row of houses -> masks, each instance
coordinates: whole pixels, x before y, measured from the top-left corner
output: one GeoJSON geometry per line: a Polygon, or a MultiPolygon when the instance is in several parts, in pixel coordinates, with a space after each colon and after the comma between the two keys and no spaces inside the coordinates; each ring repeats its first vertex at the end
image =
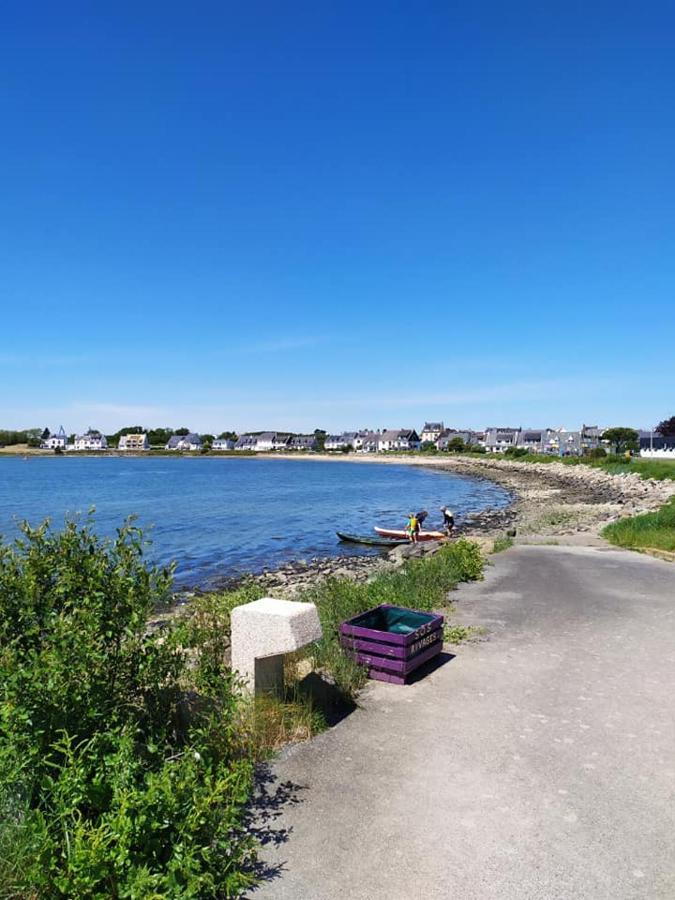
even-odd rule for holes
{"type": "Polygon", "coordinates": [[[288,433],[267,431],[257,434],[242,434],[230,449],[237,451],[256,452],[287,451],[314,451],[318,449],[318,441],[315,434],[293,435],[288,433]]]}
{"type": "Polygon", "coordinates": [[[73,442],[69,443],[63,426],[61,426],[57,432],[46,434],[41,441],[41,448],[56,451],[98,451],[107,449],[107,439],[101,432],[91,429],[80,435],[76,435],[73,442]]]}
{"type": "MultiPolygon", "coordinates": [[[[445,428],[442,422],[425,423],[420,433],[413,429],[390,429],[353,431],[326,435],[324,446],[327,451],[353,450],[358,453],[376,453],[417,450],[422,446],[432,444],[439,450],[446,451],[456,446],[479,447],[490,453],[504,453],[511,449],[522,449],[532,453],[560,456],[582,455],[602,445],[603,427],[584,425],[576,431],[559,428],[490,427],[483,432],[445,428]]],[[[269,452],[276,451],[316,451],[319,445],[316,434],[297,435],[281,432],[268,431],[255,434],[243,434],[236,441],[225,438],[215,439],[210,446],[213,451],[269,452]]],[[[107,438],[99,431],[91,428],[69,443],[62,425],[58,432],[46,434],[41,445],[43,449],[66,451],[102,451],[108,448],[107,438]]],[[[639,434],[640,454],[646,457],[675,459],[675,437],[656,436],[642,430],[639,434]]],[[[204,444],[199,434],[189,433],[185,435],[173,435],[165,446],[166,450],[180,452],[200,452],[204,444]]],[[[134,433],[121,436],[117,448],[120,452],[142,452],[151,449],[146,433],[134,433]]]]}
{"type": "Polygon", "coordinates": [[[602,445],[602,434],[604,429],[597,426],[582,425],[581,429],[571,431],[564,428],[525,428],[491,427],[487,429],[481,443],[487,452],[502,453],[512,448],[524,449],[532,453],[563,456],[582,455],[602,445]]]}

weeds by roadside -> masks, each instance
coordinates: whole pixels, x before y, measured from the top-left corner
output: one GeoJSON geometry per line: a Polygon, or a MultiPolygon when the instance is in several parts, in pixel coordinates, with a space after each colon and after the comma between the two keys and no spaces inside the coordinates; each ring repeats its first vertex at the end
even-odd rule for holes
{"type": "Polygon", "coordinates": [[[455,625],[447,623],[444,626],[444,632],[443,637],[445,642],[456,645],[468,641],[478,639],[486,634],[486,629],[482,626],[467,626],[456,624],[455,625]]]}
{"type": "Polygon", "coordinates": [[[492,553],[495,554],[506,550],[513,546],[514,544],[513,538],[508,536],[504,536],[494,540],[493,544],[492,553]]]}

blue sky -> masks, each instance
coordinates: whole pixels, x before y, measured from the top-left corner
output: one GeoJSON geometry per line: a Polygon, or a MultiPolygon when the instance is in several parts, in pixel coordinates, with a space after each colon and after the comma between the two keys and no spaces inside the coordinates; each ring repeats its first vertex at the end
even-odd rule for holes
{"type": "Polygon", "coordinates": [[[413,2],[197,3],[5,3],[0,14],[0,386],[0,427],[99,427],[110,432],[123,424],[184,425],[203,431],[418,426],[427,418],[458,426],[514,425],[649,424],[675,412],[674,340],[675,332],[675,8],[669,3],[413,2]]]}

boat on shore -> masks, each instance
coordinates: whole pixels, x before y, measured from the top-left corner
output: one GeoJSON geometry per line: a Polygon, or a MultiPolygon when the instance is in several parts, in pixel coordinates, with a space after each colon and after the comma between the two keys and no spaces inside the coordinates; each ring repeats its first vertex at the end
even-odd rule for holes
{"type": "Polygon", "coordinates": [[[355,543],[379,547],[395,547],[408,542],[407,537],[402,539],[379,537],[375,537],[368,535],[356,535],[337,531],[336,533],[339,539],[344,542],[355,543]]]}
{"type": "MultiPolygon", "coordinates": [[[[386,538],[402,540],[408,540],[408,532],[403,529],[388,529],[375,526],[374,531],[380,536],[386,538]]],[[[434,531],[432,530],[426,531],[420,530],[417,535],[417,541],[425,541],[442,540],[448,536],[442,531],[434,531]]]]}

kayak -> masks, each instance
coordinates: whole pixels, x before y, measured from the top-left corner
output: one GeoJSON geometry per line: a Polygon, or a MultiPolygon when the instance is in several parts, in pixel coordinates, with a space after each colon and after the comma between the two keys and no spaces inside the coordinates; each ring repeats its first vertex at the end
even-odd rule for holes
{"type": "Polygon", "coordinates": [[[394,547],[408,542],[407,538],[401,539],[391,539],[382,537],[362,536],[339,532],[336,533],[340,540],[346,542],[363,544],[371,546],[388,547],[394,547]]]}
{"type": "MultiPolygon", "coordinates": [[[[381,537],[397,539],[408,539],[408,532],[402,529],[390,529],[375,527],[374,530],[381,537]]],[[[425,541],[440,540],[446,537],[445,533],[441,531],[421,531],[417,535],[417,541],[425,541]]]]}

